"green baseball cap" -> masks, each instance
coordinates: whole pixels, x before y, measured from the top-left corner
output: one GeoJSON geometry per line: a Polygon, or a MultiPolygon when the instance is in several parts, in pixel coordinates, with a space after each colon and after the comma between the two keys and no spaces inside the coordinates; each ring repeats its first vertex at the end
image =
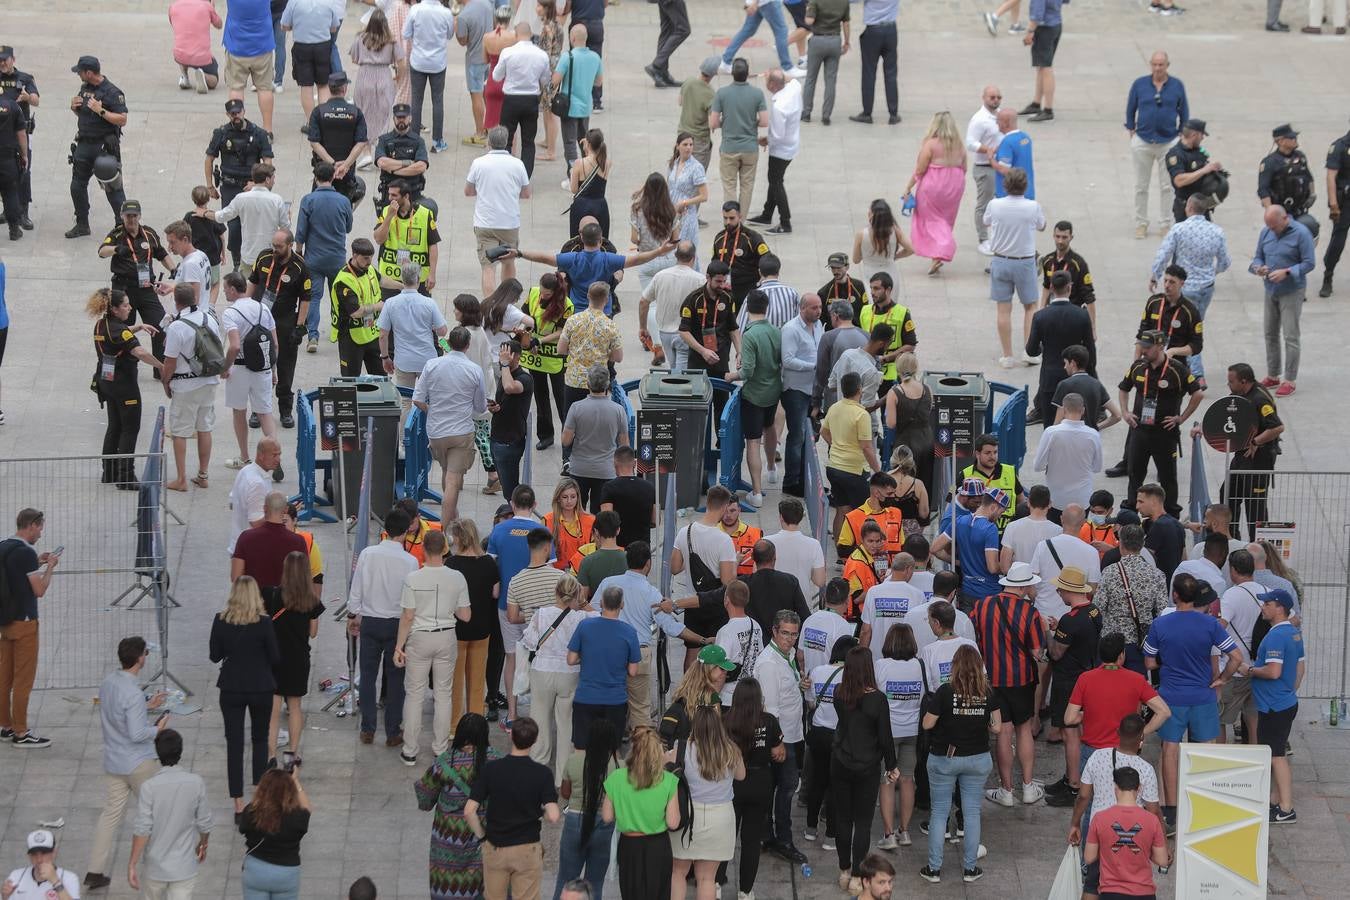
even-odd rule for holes
{"type": "Polygon", "coordinates": [[[727,671],[733,671],[737,666],[727,658],[726,650],[717,644],[704,646],[696,656],[700,663],[717,666],[727,671]]]}

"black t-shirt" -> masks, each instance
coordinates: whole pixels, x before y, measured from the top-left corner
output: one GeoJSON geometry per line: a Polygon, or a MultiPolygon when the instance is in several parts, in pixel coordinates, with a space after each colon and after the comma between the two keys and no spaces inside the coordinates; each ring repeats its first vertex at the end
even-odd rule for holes
{"type": "Polygon", "coordinates": [[[1163,429],[1165,418],[1180,415],[1183,398],[1202,389],[1185,363],[1169,357],[1164,359],[1161,365],[1154,368],[1144,356],[1135,360],[1118,386],[1119,390],[1127,393],[1134,389],[1133,413],[1138,419],[1139,427],[1163,429]]]}
{"type": "Polygon", "coordinates": [[[522,443],[526,439],[528,417],[534,388],[533,378],[529,371],[518,366],[510,371],[513,378],[522,384],[524,390],[517,394],[507,394],[503,386],[499,385],[495,400],[500,409],[491,416],[491,441],[506,444],[522,443]]]}
{"type": "Polygon", "coordinates": [[[184,214],[183,220],[188,224],[192,232],[192,243],[195,249],[202,251],[207,257],[213,267],[221,264],[223,245],[221,236],[227,231],[227,226],[206,217],[197,215],[193,210],[184,214]]]}
{"type": "Polygon", "coordinates": [[[133,351],[140,346],[135,334],[127,324],[106,315],[95,323],[93,336],[96,355],[96,380],[104,390],[119,395],[121,389],[130,394],[135,393],[138,361],[133,351]],[[104,376],[103,359],[104,355],[113,357],[113,370],[110,378],[104,376]]]}
{"type": "Polygon", "coordinates": [[[283,815],[279,830],[275,832],[264,832],[257,829],[253,822],[253,810],[251,804],[243,812],[238,829],[245,837],[246,852],[261,861],[280,866],[297,867],[301,864],[299,852],[300,843],[309,828],[310,814],[309,810],[299,809],[283,815]]]}
{"type": "Polygon", "coordinates": [[[1173,573],[1184,557],[1186,541],[1185,529],[1177,519],[1166,513],[1153,520],[1145,536],[1145,547],[1153,554],[1156,567],[1161,570],[1170,583],[1173,573]]]}
{"type": "Polygon", "coordinates": [[[619,546],[624,547],[635,541],[650,542],[652,510],[656,502],[656,487],[645,479],[637,476],[620,476],[606,482],[601,491],[601,503],[612,503],[615,512],[620,516],[621,524],[617,539],[619,546]]]}
{"type": "Polygon", "coordinates": [[[272,618],[274,631],[283,663],[289,660],[293,663],[299,658],[310,659],[310,622],[320,618],[324,611],[323,605],[317,602],[312,610],[306,613],[298,613],[287,609],[277,592],[269,592],[264,599],[264,610],[272,618]]]}
{"type": "Polygon", "coordinates": [[[1070,393],[1076,393],[1083,397],[1084,404],[1083,423],[1094,429],[1098,427],[1101,411],[1110,400],[1109,394],[1099,380],[1086,372],[1078,372],[1061,381],[1055,391],[1051,404],[1058,408],[1062,406],[1064,397],[1070,393]]]}
{"type": "Polygon", "coordinates": [[[487,555],[476,556],[452,555],[446,559],[446,566],[461,573],[467,582],[470,600],[471,617],[468,622],[456,621],[456,636],[459,641],[487,640],[497,622],[498,603],[493,595],[493,588],[501,579],[496,559],[487,555]]]}
{"type": "Polygon", "coordinates": [[[524,756],[507,756],[487,763],[473,785],[470,798],[486,808],[485,840],[499,848],[540,842],[542,807],[558,800],[552,773],[547,767],[524,756]]]}
{"type": "Polygon", "coordinates": [[[824,324],[824,331],[832,330],[829,313],[830,304],[838,300],[849,302],[853,310],[852,323],[856,324],[859,320],[866,300],[866,287],[861,280],[847,275],[844,283],[837,282],[833,278],[817,291],[825,310],[821,320],[824,324]]]}
{"type": "Polygon", "coordinates": [[[679,331],[689,333],[696,343],[709,347],[705,337],[713,342],[713,348],[720,359],[710,366],[700,354],[691,350],[688,364],[690,369],[706,370],[713,376],[723,376],[728,373],[732,346],[731,333],[738,329],[735,310],[730,294],[722,291],[710,298],[706,285],[694,291],[683,301],[679,331]]]}
{"type": "Polygon", "coordinates": [[[1053,661],[1052,668],[1057,679],[1061,676],[1072,683],[1079,675],[1097,666],[1097,648],[1102,626],[1100,610],[1091,603],[1073,607],[1058,619],[1053,638],[1054,642],[1067,646],[1064,655],[1053,661]]]}
{"type": "Polygon", "coordinates": [[[18,601],[19,618],[36,620],[38,616],[37,599],[28,576],[39,569],[38,555],[34,549],[25,542],[14,536],[0,543],[0,555],[4,556],[5,561],[3,575],[7,579],[9,591],[18,601]]]}
{"type": "Polygon", "coordinates": [[[746,754],[742,751],[747,769],[757,769],[766,768],[772,763],[771,754],[772,749],[782,742],[782,733],[776,716],[763,712],[758,726],[752,735],[750,752],[746,754]]]}
{"type": "Polygon", "coordinates": [[[949,748],[954,749],[954,756],[969,756],[989,751],[989,725],[993,702],[989,697],[977,698],[964,697],[956,698],[951,683],[945,683],[929,696],[926,711],[939,717],[930,733],[930,753],[936,755],[947,755],[949,748]]]}

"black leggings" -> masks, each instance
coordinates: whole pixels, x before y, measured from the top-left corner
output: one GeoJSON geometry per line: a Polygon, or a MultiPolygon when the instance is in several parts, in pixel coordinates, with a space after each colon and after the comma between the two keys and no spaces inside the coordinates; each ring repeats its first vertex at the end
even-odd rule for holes
{"type": "Polygon", "coordinates": [[[671,842],[667,833],[663,832],[655,835],[637,836],[619,835],[616,853],[619,892],[622,900],[669,900],[671,893],[671,875],[673,866],[671,842]]]}
{"type": "MultiPolygon", "coordinates": [[[[750,768],[745,779],[735,783],[733,803],[740,848],[739,879],[739,892],[748,893],[753,889],[759,868],[762,840],[766,832],[768,817],[773,797],[773,777],[769,768],[750,768]]],[[[726,865],[724,862],[719,869],[719,883],[724,883],[726,865]]]]}
{"type": "Polygon", "coordinates": [[[833,812],[834,802],[830,790],[830,764],[835,730],[813,725],[806,735],[810,764],[809,788],[806,805],[806,827],[815,829],[818,825],[820,812],[823,801],[827,822],[826,836],[835,836],[836,832],[833,812]]]}
{"type": "Polygon", "coordinates": [[[859,866],[869,852],[871,841],[871,832],[876,809],[880,777],[880,771],[857,772],[846,768],[837,761],[832,761],[830,770],[831,790],[834,801],[834,826],[840,871],[850,870],[854,876],[859,874],[859,866]]]}
{"type": "Polygon", "coordinates": [[[577,482],[579,491],[579,504],[588,509],[591,514],[599,515],[601,502],[600,498],[603,487],[609,479],[574,475],[570,476],[577,482]]]}
{"type": "Polygon", "coordinates": [[[267,767],[269,752],[267,738],[273,702],[273,692],[238,692],[221,690],[220,703],[227,746],[227,776],[231,798],[243,798],[243,784],[244,717],[246,710],[250,717],[252,753],[252,784],[257,785],[267,767]]]}
{"type": "Polygon", "coordinates": [[[550,393],[552,397],[553,405],[557,412],[560,427],[566,416],[567,406],[563,373],[560,371],[555,373],[531,372],[534,380],[534,397],[536,409],[536,436],[537,440],[553,439],[555,433],[553,420],[550,410],[550,393]]]}

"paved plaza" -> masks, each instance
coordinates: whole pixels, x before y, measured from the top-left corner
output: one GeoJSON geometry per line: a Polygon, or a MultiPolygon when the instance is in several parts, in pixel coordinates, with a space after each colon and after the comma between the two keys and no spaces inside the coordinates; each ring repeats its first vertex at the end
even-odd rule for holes
{"type": "MultiPolygon", "coordinates": [[[[1209,121],[1208,149],[1232,174],[1232,194],[1214,216],[1227,232],[1235,266],[1220,278],[1207,323],[1205,355],[1217,396],[1226,364],[1249,360],[1263,375],[1262,284],[1245,270],[1261,223],[1255,176],[1275,124],[1293,122],[1318,180],[1317,216],[1327,230],[1323,157],[1350,117],[1350,37],[1303,37],[1304,3],[1284,4],[1293,35],[1266,34],[1259,0],[1193,0],[1186,15],[1160,19],[1137,0],[1076,0],[1066,8],[1054,123],[1024,125],[1035,141],[1038,197],[1050,221],[1070,219],[1097,285],[1100,371],[1110,389],[1128,362],[1157,239],[1133,240],[1132,171],[1122,119],[1126,93],[1154,50],[1166,49],[1188,92],[1193,115],[1209,121]]],[[[97,54],[131,109],[123,145],[127,196],[142,201],[145,223],[158,229],[190,208],[210,130],[223,122],[224,90],[205,96],[177,88],[164,0],[6,0],[0,7],[0,43],[16,46],[19,68],[35,75],[44,98],[33,150],[36,230],[17,243],[0,242],[12,319],[3,382],[0,458],[97,455],[105,418],[88,386],[93,365],[84,298],[107,282],[108,264],[95,256],[97,241],[112,223],[103,195],[91,195],[93,238],[63,240],[71,219],[66,157],[74,123],[66,107],[77,83],[69,68],[81,54],[97,54]]],[[[795,233],[770,240],[786,281],[805,292],[827,281],[826,254],[848,249],[873,197],[898,201],[931,113],[948,108],[963,129],[986,82],[1001,85],[1007,104],[1019,108],[1032,98],[1028,51],[1014,35],[991,39],[979,20],[977,0],[915,1],[901,10],[900,126],[856,125],[846,118],[859,110],[856,4],[853,49],[843,60],[833,126],[802,125],[802,151],[787,173],[795,233]]],[[[60,574],[43,604],[44,640],[39,683],[62,685],[35,693],[29,719],[54,746],[33,753],[0,747],[0,874],[24,863],[24,838],[38,823],[64,818],[58,862],[83,875],[103,794],[100,734],[94,698],[99,671],[115,667],[114,636],[154,631],[150,613],[97,610],[83,617],[62,614],[63,597],[113,595],[126,584],[121,576],[60,574]]],[[[303,776],[316,812],[303,848],[303,897],[336,898],[358,875],[370,875],[386,897],[425,897],[430,815],[417,812],[410,782],[422,770],[403,767],[394,749],[357,744],[355,722],[319,712],[323,694],[308,697],[303,776]]],[[[183,764],[207,779],[218,824],[195,896],[238,896],[242,841],[230,824],[221,720],[206,645],[211,618],[225,603],[228,567],[225,550],[234,439],[220,402],[210,487],[170,496],[182,522],[169,530],[174,595],[183,606],[172,614],[170,667],[206,708],[172,722],[188,743],[183,764]]],[[[1306,702],[1298,719],[1293,764],[1299,823],[1271,831],[1270,893],[1290,897],[1344,897],[1350,877],[1350,755],[1344,735],[1319,724],[1324,705],[1306,702]]],[[[651,170],[665,172],[677,122],[676,91],[657,91],[641,70],[655,46],[656,6],[625,0],[606,14],[605,110],[590,121],[606,133],[614,168],[609,194],[616,244],[625,248],[628,197],[651,170]]],[[[901,263],[902,294],[917,323],[924,368],[983,372],[996,382],[1035,383],[1035,369],[998,370],[993,315],[967,197],[958,221],[956,259],[931,280],[921,259],[901,263]]],[[[1282,402],[1284,470],[1343,471],[1350,423],[1343,412],[1350,273],[1329,301],[1315,298],[1316,271],[1303,317],[1304,372],[1296,395],[1282,402]]],[[[925,859],[915,816],[914,847],[891,853],[899,871],[896,896],[1043,898],[1062,853],[1069,813],[1043,806],[984,809],[985,880],[928,886],[914,875],[925,859]]],[[[446,93],[448,153],[432,157],[427,194],[438,199],[443,239],[437,300],[479,288],[463,175],[480,149],[459,144],[471,122],[458,47],[453,47],[446,93]]],[[[103,521],[115,528],[129,513],[91,465],[77,472],[10,465],[0,475],[0,517],[30,505],[48,510],[45,550],[103,521]]],[[[567,237],[562,162],[540,162],[520,235],[527,250],[555,249],[567,237]]],[[[296,205],[310,185],[309,149],[301,137],[299,100],[290,82],[276,100],[277,191],[296,205]]],[[[798,838],[816,872],[811,880],[777,858],[764,858],[755,895],[761,899],[837,897],[835,855],[798,838]]],[[[739,3],[689,0],[694,34],[673,58],[672,72],[681,79],[740,26],[739,3]]],[[[637,343],[637,279],[632,273],[620,289],[627,354],[619,375],[635,379],[649,359],[637,343]]],[[[325,616],[315,646],[314,680],[345,674],[343,631],[325,616]]],[[[338,525],[316,525],[329,573],[324,604],[339,603],[345,539],[338,525]]],[[[296,383],[309,390],[337,372],[336,348],[324,342],[318,355],[301,354],[296,383]]],[[[481,495],[482,471],[470,474],[460,511],[486,526],[500,498],[481,495]]],[[[131,830],[125,826],[112,870],[111,897],[133,897],[124,877],[131,830]]],[[[557,448],[535,456],[535,485],[547,497],[560,465],[557,448]]],[[[144,371],[142,450],[163,393],[144,371]]],[[[1063,770],[1059,747],[1038,746],[1037,777],[1053,782],[1063,770]]],[[[774,63],[766,27],[745,51],[756,71],[774,63]]],[[[282,431],[287,489],[295,489],[294,431],[282,431]]],[[[752,521],[776,531],[776,487],[752,521]]],[[[1125,431],[1119,426],[1104,433],[1108,461],[1117,459],[1125,431]]],[[[368,202],[360,207],[353,236],[368,235],[374,217],[368,202]]],[[[716,220],[722,189],[714,177],[703,219],[716,220]]],[[[111,563],[95,561],[68,554],[62,568],[92,570],[111,563]]],[[[359,7],[353,4],[339,41],[345,50],[354,36],[359,7]]],[[[558,829],[544,838],[550,887],[558,829]]],[[[524,263],[520,280],[533,284],[543,267],[524,263]]],[[[1099,479],[1120,497],[1126,482],[1099,479]]],[[[1174,892],[1169,876],[1160,878],[1160,896],[1174,892]]],[[[700,233],[703,257],[715,229],[700,233]]],[[[1027,468],[1041,430],[1032,428],[1027,468]]],[[[1223,461],[1210,452],[1211,481],[1223,461]]]]}

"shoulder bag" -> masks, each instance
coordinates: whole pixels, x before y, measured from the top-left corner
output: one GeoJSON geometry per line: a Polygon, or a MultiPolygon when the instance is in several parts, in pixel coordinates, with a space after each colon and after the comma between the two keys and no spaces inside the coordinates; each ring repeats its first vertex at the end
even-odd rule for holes
{"type": "Polygon", "coordinates": [[[550,102],[549,108],[552,113],[560,119],[568,117],[570,111],[574,66],[573,50],[568,50],[568,70],[565,89],[556,91],[550,102]]]}
{"type": "Polygon", "coordinates": [[[530,665],[534,660],[539,650],[548,638],[554,633],[561,623],[572,610],[568,608],[563,610],[541,636],[534,649],[528,648],[523,641],[517,643],[515,649],[516,662],[512,686],[513,693],[519,698],[530,693],[530,665]]]}

